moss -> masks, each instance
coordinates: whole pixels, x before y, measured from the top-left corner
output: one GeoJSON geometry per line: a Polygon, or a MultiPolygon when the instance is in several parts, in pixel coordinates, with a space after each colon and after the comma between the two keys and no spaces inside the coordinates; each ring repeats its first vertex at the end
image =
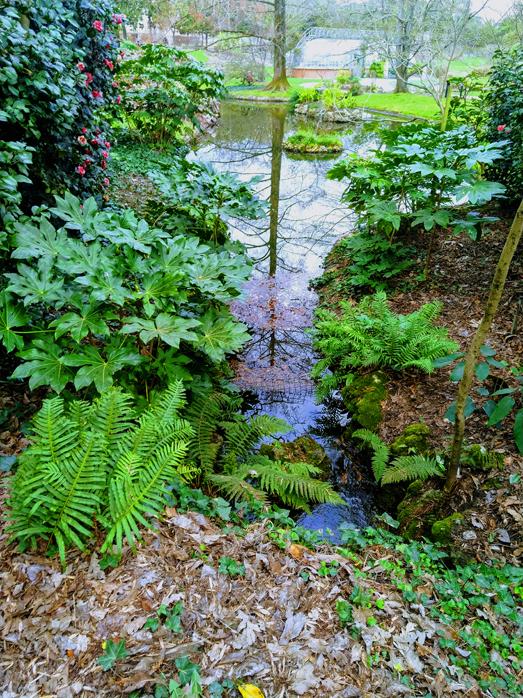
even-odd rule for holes
{"type": "Polygon", "coordinates": [[[397,457],[412,454],[412,453],[423,454],[429,452],[429,443],[430,429],[426,424],[420,423],[413,423],[405,428],[401,434],[393,442],[390,447],[391,457],[397,457]]]}
{"type": "Polygon", "coordinates": [[[385,400],[388,394],[387,384],[388,376],[380,370],[354,379],[351,384],[342,390],[342,396],[345,404],[352,418],[351,430],[354,430],[360,426],[375,432],[381,421],[383,416],[381,403],[385,400]]]}
{"type": "Polygon", "coordinates": [[[440,490],[429,489],[424,492],[422,490],[424,483],[418,481],[411,484],[408,488],[405,496],[398,506],[396,517],[400,523],[402,533],[408,538],[412,538],[424,533],[432,524],[436,519],[438,509],[444,497],[444,492],[440,490]]]}
{"type": "Polygon", "coordinates": [[[433,540],[441,544],[446,545],[451,542],[453,528],[458,524],[462,522],[463,518],[462,514],[456,512],[451,515],[443,519],[435,521],[432,525],[431,530],[431,536],[433,540]]]}
{"type": "Polygon", "coordinates": [[[320,469],[321,473],[319,477],[323,479],[329,479],[331,472],[331,462],[324,449],[318,442],[308,435],[304,435],[290,442],[276,441],[270,444],[263,444],[260,449],[260,453],[267,456],[273,460],[279,460],[289,462],[304,462],[312,465],[320,469]]]}

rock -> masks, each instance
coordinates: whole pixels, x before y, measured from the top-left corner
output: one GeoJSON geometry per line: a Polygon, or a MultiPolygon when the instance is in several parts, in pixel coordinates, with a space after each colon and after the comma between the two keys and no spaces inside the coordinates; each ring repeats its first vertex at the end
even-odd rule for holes
{"type": "Polygon", "coordinates": [[[352,418],[350,433],[361,426],[372,431],[376,430],[382,419],[382,408],[381,404],[386,398],[388,394],[387,386],[388,376],[383,372],[378,371],[355,378],[350,385],[342,389],[342,396],[345,404],[352,418]]]}
{"type": "Polygon", "coordinates": [[[453,528],[458,524],[463,522],[463,518],[462,514],[456,512],[451,515],[443,519],[434,522],[431,528],[431,532],[433,540],[444,545],[448,545],[451,541],[453,528]]]}
{"type": "Polygon", "coordinates": [[[429,445],[430,429],[426,424],[420,423],[413,423],[405,428],[401,434],[394,440],[390,446],[391,458],[407,455],[416,454],[426,454],[430,449],[429,445]]]}
{"type": "Polygon", "coordinates": [[[483,445],[477,444],[473,444],[464,449],[461,459],[461,464],[467,466],[474,471],[489,471],[487,470],[502,468],[504,464],[504,457],[502,453],[487,450],[483,445]]]}
{"type": "Polygon", "coordinates": [[[260,453],[274,460],[279,460],[287,462],[304,462],[312,465],[318,468],[321,472],[318,477],[321,479],[329,479],[332,465],[330,459],[322,446],[309,435],[304,435],[290,442],[276,441],[270,444],[263,444],[260,449],[260,453]]]}
{"type": "Polygon", "coordinates": [[[420,533],[424,533],[426,529],[430,530],[437,517],[438,508],[444,497],[444,492],[440,490],[430,489],[423,491],[424,483],[420,481],[415,481],[409,486],[403,499],[398,506],[397,510],[396,517],[400,523],[400,531],[408,538],[413,538],[420,533]]]}

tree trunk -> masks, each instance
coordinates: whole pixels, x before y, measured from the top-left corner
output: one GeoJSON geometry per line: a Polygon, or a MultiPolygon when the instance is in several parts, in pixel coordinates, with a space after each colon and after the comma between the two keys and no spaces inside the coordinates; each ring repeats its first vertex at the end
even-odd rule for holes
{"type": "Polygon", "coordinates": [[[456,414],[453,441],[447,473],[446,489],[451,490],[456,482],[464,438],[466,401],[472,385],[476,363],[479,356],[481,347],[485,342],[498,308],[503,292],[508,272],[513,258],[522,237],[523,229],[523,201],[522,201],[515,216],[495,270],[482,320],[475,334],[467,352],[465,359],[464,374],[459,386],[456,402],[456,414]]]}
{"type": "Polygon", "coordinates": [[[272,135],[271,152],[271,172],[270,195],[270,215],[269,238],[269,275],[274,276],[277,269],[277,247],[279,216],[280,186],[281,178],[282,154],[282,146],[284,134],[284,129],[286,113],[285,109],[277,107],[271,111],[271,131],[272,135]]]}
{"type": "Polygon", "coordinates": [[[398,40],[396,60],[395,70],[396,76],[396,82],[395,93],[408,93],[408,89],[409,49],[409,36],[408,38],[409,25],[407,21],[398,19],[399,28],[398,29],[398,40]]]}
{"type": "Polygon", "coordinates": [[[264,89],[273,91],[278,90],[284,91],[290,88],[290,84],[287,79],[286,68],[286,0],[274,0],[274,25],[273,48],[273,64],[274,72],[272,81],[264,89]]]}

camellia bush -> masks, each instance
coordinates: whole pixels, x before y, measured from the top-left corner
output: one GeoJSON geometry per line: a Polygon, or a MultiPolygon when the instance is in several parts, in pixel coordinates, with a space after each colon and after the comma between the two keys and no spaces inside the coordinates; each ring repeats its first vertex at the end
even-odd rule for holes
{"type": "Polygon", "coordinates": [[[104,112],[119,100],[114,73],[119,56],[117,29],[122,20],[108,0],[13,0],[0,12],[0,122],[2,137],[0,144],[0,229],[19,216],[20,211],[29,212],[31,206],[49,200],[51,193],[61,193],[67,189],[81,196],[102,195],[109,182],[107,175],[107,161],[111,144],[105,132],[104,112]]]}
{"type": "Polygon", "coordinates": [[[522,89],[523,75],[523,49],[520,45],[508,52],[496,51],[485,97],[488,114],[488,119],[484,133],[491,142],[506,141],[505,158],[498,160],[489,168],[489,176],[503,183],[507,189],[507,196],[517,204],[523,196],[523,93],[522,89]]]}

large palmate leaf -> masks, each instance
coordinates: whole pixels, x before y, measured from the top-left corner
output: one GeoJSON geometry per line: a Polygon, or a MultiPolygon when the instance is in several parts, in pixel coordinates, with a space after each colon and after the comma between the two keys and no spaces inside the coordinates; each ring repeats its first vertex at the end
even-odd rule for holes
{"type": "Polygon", "coordinates": [[[51,271],[51,264],[46,258],[40,259],[36,268],[21,264],[18,267],[18,273],[9,273],[5,275],[10,281],[7,290],[21,297],[25,306],[44,302],[50,305],[60,305],[64,300],[62,291],[64,280],[53,278],[51,271]]]}
{"type": "Polygon", "coordinates": [[[125,334],[138,333],[143,342],[147,343],[156,338],[175,348],[178,348],[181,340],[194,341],[199,337],[192,329],[201,325],[200,321],[192,318],[183,318],[165,313],[161,313],[155,318],[150,320],[137,317],[130,317],[122,327],[121,332],[125,334]]]}
{"type": "Polygon", "coordinates": [[[40,386],[49,386],[57,392],[61,392],[68,382],[72,380],[72,373],[67,367],[66,358],[63,354],[61,348],[50,338],[34,340],[30,349],[20,352],[20,356],[26,362],[18,366],[12,374],[12,378],[29,378],[29,385],[32,390],[40,386]]]}
{"type": "Polygon", "coordinates": [[[142,357],[135,351],[126,347],[108,347],[104,356],[95,346],[84,346],[81,353],[75,353],[65,357],[66,365],[81,367],[76,374],[74,381],[75,386],[78,390],[94,383],[99,393],[106,390],[113,385],[113,375],[125,366],[136,366],[142,361],[142,357]]]}
{"type": "Polygon", "coordinates": [[[90,333],[96,335],[105,336],[109,336],[109,328],[105,320],[115,319],[115,314],[105,311],[102,315],[102,309],[96,305],[89,305],[81,308],[79,313],[73,312],[69,312],[51,322],[50,327],[55,327],[55,337],[59,338],[68,332],[75,341],[79,342],[83,339],[90,333]]]}
{"type": "Polygon", "coordinates": [[[469,184],[465,184],[457,188],[457,196],[465,198],[473,205],[486,203],[495,197],[502,195],[506,190],[505,186],[499,183],[482,180],[478,180],[469,184]]]}
{"type": "Polygon", "coordinates": [[[5,290],[0,293],[0,337],[8,353],[14,349],[21,349],[24,345],[23,337],[12,329],[26,324],[27,320],[27,316],[21,304],[16,302],[5,290]]]}
{"type": "Polygon", "coordinates": [[[26,260],[34,258],[47,257],[53,258],[59,256],[68,258],[68,240],[66,232],[62,229],[56,230],[54,226],[46,219],[42,217],[38,227],[28,223],[16,223],[14,227],[16,231],[15,240],[16,248],[12,254],[13,258],[26,260]]]}
{"type": "Polygon", "coordinates": [[[99,214],[98,206],[95,199],[91,197],[83,201],[69,192],[66,191],[63,198],[55,195],[56,206],[50,210],[62,220],[65,222],[65,227],[71,229],[80,231],[87,233],[96,228],[96,221],[99,214]]]}
{"type": "Polygon", "coordinates": [[[247,326],[235,320],[228,311],[218,312],[211,308],[202,318],[201,325],[199,328],[199,340],[198,347],[207,354],[212,361],[222,361],[225,357],[227,353],[232,353],[238,351],[249,338],[247,326]]]}

